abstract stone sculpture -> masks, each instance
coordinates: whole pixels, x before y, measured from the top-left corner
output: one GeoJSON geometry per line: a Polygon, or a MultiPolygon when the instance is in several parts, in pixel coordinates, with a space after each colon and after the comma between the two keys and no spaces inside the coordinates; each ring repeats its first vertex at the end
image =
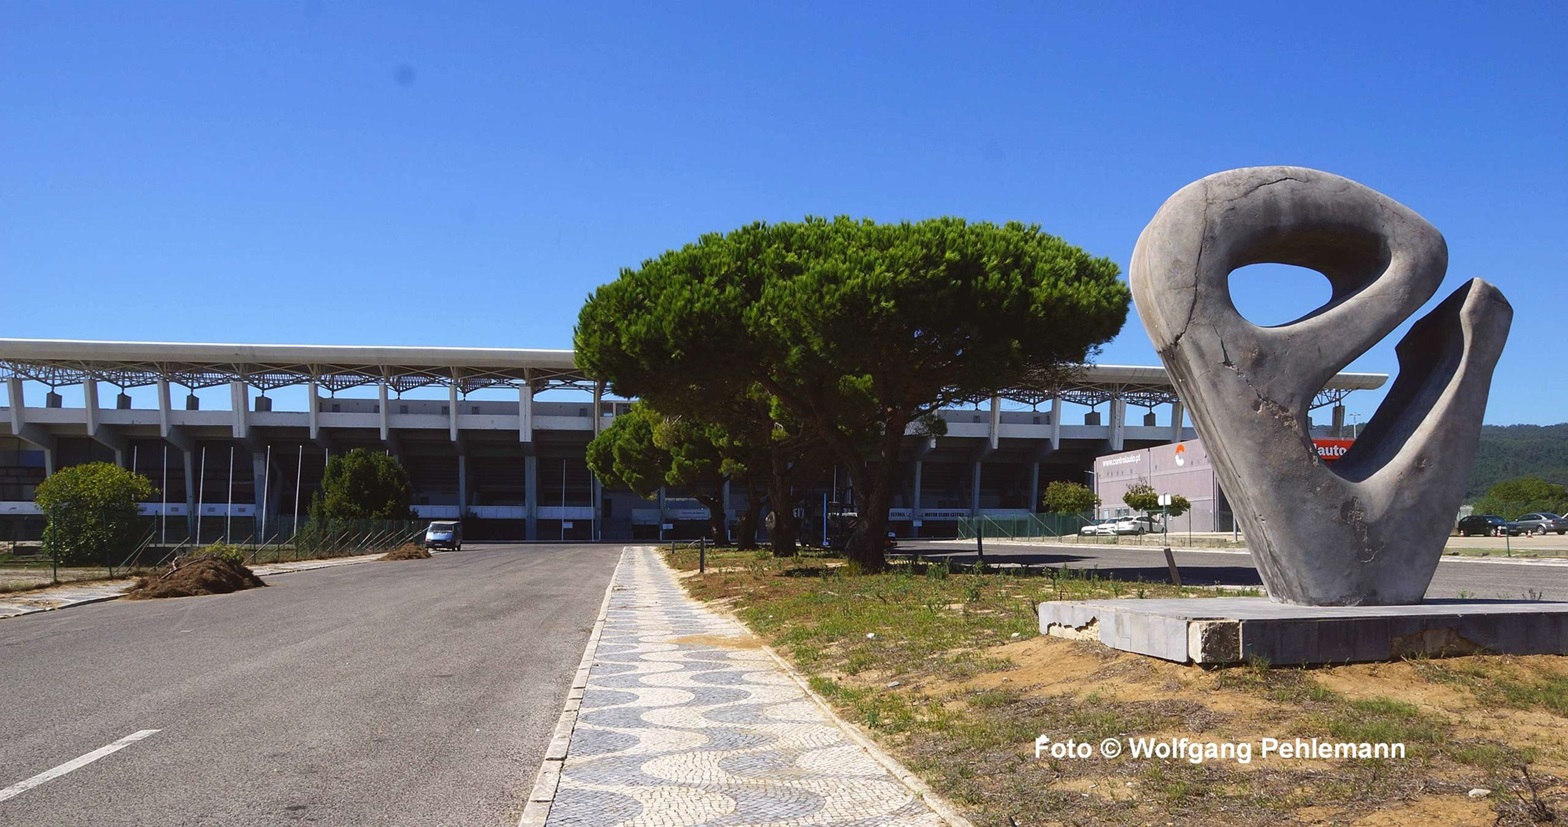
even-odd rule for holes
{"type": "Polygon", "coordinates": [[[1319,460],[1308,430],[1307,407],[1329,379],[1410,317],[1439,288],[1447,267],[1446,243],[1436,229],[1410,209],[1370,189],[1333,174],[1297,167],[1263,167],[1228,171],[1204,178],[1178,191],[1160,209],[1138,239],[1129,273],[1138,312],[1206,444],[1270,597],[1279,602],[1312,605],[1368,605],[1420,603],[1435,571],[1473,464],[1492,373],[1508,333],[1513,310],[1495,287],[1478,279],[1468,282],[1415,324],[1397,347],[1399,373],[1379,409],[1344,456],[1330,467],[1319,460]],[[1239,314],[1230,298],[1229,275],[1238,268],[1263,262],[1307,267],[1325,275],[1333,288],[1329,303],[1296,321],[1273,327],[1254,326],[1239,314]]]}

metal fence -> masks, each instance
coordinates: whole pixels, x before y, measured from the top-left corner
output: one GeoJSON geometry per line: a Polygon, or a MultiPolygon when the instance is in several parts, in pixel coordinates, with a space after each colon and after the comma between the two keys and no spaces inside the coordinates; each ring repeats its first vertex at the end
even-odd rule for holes
{"type": "Polygon", "coordinates": [[[1066,514],[1032,514],[1016,517],[1001,517],[981,516],[977,518],[961,518],[958,522],[958,539],[973,539],[977,536],[1004,539],[1035,539],[1054,538],[1066,535],[1076,535],[1080,528],[1091,521],[1090,515],[1066,514]]]}
{"type": "Polygon", "coordinates": [[[249,564],[345,556],[389,550],[419,539],[429,521],[329,520],[300,520],[297,526],[291,518],[270,519],[263,529],[249,520],[215,521],[219,524],[191,532],[182,518],[178,527],[154,517],[143,517],[133,540],[120,548],[97,549],[89,557],[91,564],[62,567],[56,559],[44,554],[41,541],[45,520],[40,516],[10,523],[18,528],[0,540],[0,572],[16,582],[31,579],[25,575],[33,571],[43,583],[123,576],[131,572],[166,565],[176,557],[220,543],[242,549],[249,564]]]}

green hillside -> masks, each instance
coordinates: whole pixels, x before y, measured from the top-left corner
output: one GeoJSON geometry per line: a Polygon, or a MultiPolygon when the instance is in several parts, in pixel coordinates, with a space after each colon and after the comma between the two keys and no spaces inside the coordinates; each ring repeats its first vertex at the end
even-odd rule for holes
{"type": "Polygon", "coordinates": [[[1527,476],[1537,476],[1554,483],[1568,485],[1568,423],[1547,426],[1533,425],[1483,426],[1475,465],[1467,490],[1467,502],[1482,496],[1493,484],[1503,480],[1527,476]]]}

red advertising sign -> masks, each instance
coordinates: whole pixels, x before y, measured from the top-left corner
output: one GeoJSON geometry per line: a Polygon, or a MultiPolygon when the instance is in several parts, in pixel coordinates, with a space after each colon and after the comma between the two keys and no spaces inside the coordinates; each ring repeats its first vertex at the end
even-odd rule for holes
{"type": "Polygon", "coordinates": [[[1314,443],[1320,460],[1324,462],[1332,462],[1340,459],[1355,441],[1350,439],[1324,438],[1314,438],[1314,443]]]}

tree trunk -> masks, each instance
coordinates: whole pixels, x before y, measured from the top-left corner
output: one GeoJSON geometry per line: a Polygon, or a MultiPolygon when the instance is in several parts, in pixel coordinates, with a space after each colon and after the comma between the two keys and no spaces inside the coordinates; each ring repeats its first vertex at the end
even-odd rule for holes
{"type": "Polygon", "coordinates": [[[793,511],[794,502],[790,494],[791,478],[787,471],[782,473],[776,471],[770,475],[770,494],[769,498],[772,511],[773,524],[770,529],[770,542],[775,557],[794,557],[797,553],[799,526],[793,511]]]}
{"type": "Polygon", "coordinates": [[[898,475],[898,455],[902,440],[902,429],[889,428],[884,432],[881,458],[874,473],[861,475],[871,487],[861,498],[856,526],[846,546],[847,557],[867,573],[880,572],[886,569],[885,545],[889,510],[898,475]]]}
{"type": "Polygon", "coordinates": [[[709,536],[713,545],[727,545],[728,541],[726,516],[724,511],[722,496],[708,496],[698,495],[697,499],[709,510],[709,536]]]}
{"type": "Polygon", "coordinates": [[[755,472],[747,474],[745,483],[747,495],[747,509],[740,517],[737,529],[737,544],[740,549],[749,550],[758,548],[757,535],[764,500],[757,482],[755,472]]]}

